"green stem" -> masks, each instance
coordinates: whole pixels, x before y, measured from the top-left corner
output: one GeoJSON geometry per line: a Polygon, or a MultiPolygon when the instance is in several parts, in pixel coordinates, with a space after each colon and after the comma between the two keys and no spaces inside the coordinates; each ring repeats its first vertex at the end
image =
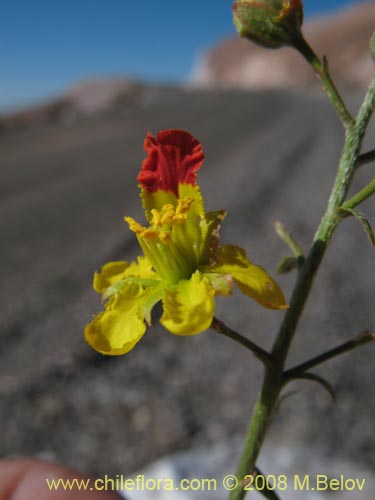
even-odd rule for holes
{"type": "Polygon", "coordinates": [[[214,317],[211,324],[211,328],[220,334],[224,335],[240,344],[246,348],[253,352],[254,355],[266,365],[270,363],[271,359],[271,355],[266,351],[250,340],[244,337],[224,324],[223,322],[214,317]]]}
{"type": "Polygon", "coordinates": [[[342,206],[343,209],[353,209],[371,196],[375,193],[375,177],[370,183],[361,190],[349,200],[345,202],[342,206]]]}
{"type": "Polygon", "coordinates": [[[354,123],[345,106],[340,100],[338,94],[326,73],[323,73],[324,83],[330,90],[327,94],[342,118],[346,126],[345,142],[336,177],[324,216],[315,235],[308,255],[302,267],[292,294],[289,308],[286,313],[272,350],[272,362],[266,368],[264,380],[253,414],[246,440],[245,447],[236,474],[239,485],[230,495],[230,500],[242,500],[247,493],[243,489],[243,478],[254,471],[259,453],[276,408],[283,381],[284,368],[289,349],[315,277],[326,250],[339,221],[336,214],[339,207],[343,204],[348,192],[358,160],[364,135],[375,106],[375,76],[371,84],[367,95],[354,123]]]}
{"type": "Polygon", "coordinates": [[[300,35],[295,41],[295,48],[299,51],[312,67],[320,80],[322,84],[323,89],[331,103],[332,103],[345,128],[350,128],[354,125],[354,121],[335,85],[331,78],[326,59],[324,59],[322,63],[318,57],[306,41],[301,33],[300,35]]]}
{"type": "Polygon", "coordinates": [[[308,370],[321,364],[324,362],[363,345],[364,345],[375,340],[375,333],[367,331],[358,335],[358,336],[351,340],[342,344],[339,346],[326,352],[307,361],[293,368],[286,371],[283,376],[284,380],[292,379],[299,376],[308,370]]]}

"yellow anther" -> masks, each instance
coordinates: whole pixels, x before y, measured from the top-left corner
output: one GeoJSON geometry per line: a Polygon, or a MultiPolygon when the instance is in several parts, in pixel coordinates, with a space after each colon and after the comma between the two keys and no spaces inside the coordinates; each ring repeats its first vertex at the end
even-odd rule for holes
{"type": "Polygon", "coordinates": [[[182,213],[175,213],[177,214],[173,216],[173,222],[177,223],[182,223],[186,221],[188,216],[182,213]]]}
{"type": "Polygon", "coordinates": [[[159,234],[159,238],[161,242],[165,244],[170,242],[170,240],[171,238],[169,233],[165,231],[160,231],[159,234]]]}
{"type": "Polygon", "coordinates": [[[152,217],[152,224],[155,226],[160,227],[161,225],[161,216],[160,212],[156,209],[152,209],[151,211],[152,217]]]}
{"type": "Polygon", "coordinates": [[[151,228],[146,228],[148,229],[144,229],[142,233],[140,234],[141,238],[143,238],[146,240],[152,240],[156,239],[159,235],[159,231],[151,228]]]}
{"type": "Polygon", "coordinates": [[[161,223],[162,225],[167,224],[171,224],[173,217],[173,215],[169,214],[164,214],[161,218],[161,223]]]}
{"type": "Polygon", "coordinates": [[[161,211],[161,224],[170,224],[172,221],[172,219],[175,214],[175,210],[172,204],[168,204],[164,205],[161,211]]]}
{"type": "Polygon", "coordinates": [[[130,230],[139,235],[147,229],[144,227],[132,218],[130,217],[124,217],[124,220],[128,223],[130,230]]]}
{"type": "Polygon", "coordinates": [[[176,210],[176,214],[182,214],[186,213],[189,209],[193,201],[194,201],[192,197],[188,196],[184,197],[186,198],[180,199],[178,200],[178,204],[176,210]]]}
{"type": "Polygon", "coordinates": [[[174,211],[174,206],[170,203],[168,203],[164,205],[163,206],[161,210],[162,215],[166,212],[174,211]]]}

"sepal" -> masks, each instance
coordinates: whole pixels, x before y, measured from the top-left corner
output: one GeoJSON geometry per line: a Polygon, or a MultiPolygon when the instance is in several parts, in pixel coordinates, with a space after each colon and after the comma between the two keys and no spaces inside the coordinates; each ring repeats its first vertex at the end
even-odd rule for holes
{"type": "Polygon", "coordinates": [[[217,272],[225,274],[230,273],[233,279],[241,291],[255,300],[266,308],[275,309],[284,309],[288,307],[281,289],[262,267],[252,264],[248,259],[245,250],[240,247],[229,245],[219,247],[218,256],[218,263],[211,268],[211,272],[217,272]]]}
{"type": "Polygon", "coordinates": [[[223,221],[228,213],[224,210],[220,210],[218,211],[212,211],[207,213],[204,219],[200,223],[202,234],[203,243],[203,247],[201,251],[201,265],[211,265],[215,263],[217,259],[216,255],[220,244],[219,233],[222,221],[223,221]]]}

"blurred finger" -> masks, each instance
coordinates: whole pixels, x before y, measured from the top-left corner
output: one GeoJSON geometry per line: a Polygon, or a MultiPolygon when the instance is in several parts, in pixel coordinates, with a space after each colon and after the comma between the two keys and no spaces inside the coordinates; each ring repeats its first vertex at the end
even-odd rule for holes
{"type": "Polygon", "coordinates": [[[94,480],[71,469],[40,460],[28,459],[23,460],[0,460],[0,500],[114,500],[120,500],[120,496],[113,492],[96,491],[94,487],[94,480]],[[60,481],[60,486],[57,490],[48,486],[47,479],[50,485],[53,480],[69,480],[78,479],[81,489],[77,485],[71,489],[63,487],[60,481]]]}

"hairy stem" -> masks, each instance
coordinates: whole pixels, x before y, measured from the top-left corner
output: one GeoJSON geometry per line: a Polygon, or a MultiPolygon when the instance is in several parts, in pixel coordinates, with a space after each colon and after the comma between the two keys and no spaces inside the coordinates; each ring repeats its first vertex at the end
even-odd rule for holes
{"type": "Polygon", "coordinates": [[[354,122],[331,80],[326,67],[322,65],[310,48],[306,45],[306,52],[305,56],[322,79],[323,85],[329,98],[337,111],[346,129],[344,146],[336,177],[325,213],[315,235],[309,252],[302,266],[291,297],[290,306],[285,315],[272,350],[272,363],[267,364],[263,384],[253,414],[246,440],[245,447],[236,474],[240,485],[230,494],[230,500],[242,500],[245,496],[243,478],[255,470],[258,456],[268,428],[272,420],[283,383],[285,361],[316,274],[340,219],[337,216],[337,210],[344,202],[349,190],[359,157],[362,143],[366,129],[375,107],[375,76],[355,121],[354,122]]]}

